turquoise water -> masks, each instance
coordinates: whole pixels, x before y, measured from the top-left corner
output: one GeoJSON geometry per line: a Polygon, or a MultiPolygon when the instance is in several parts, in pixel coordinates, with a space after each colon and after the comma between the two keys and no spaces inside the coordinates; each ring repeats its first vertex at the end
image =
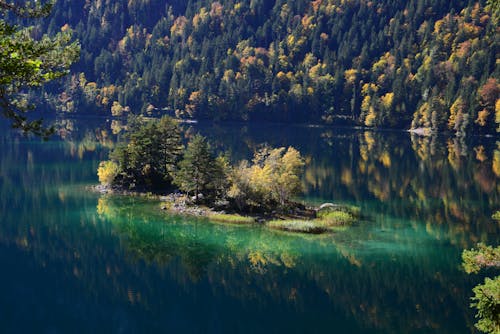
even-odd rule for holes
{"type": "Polygon", "coordinates": [[[317,203],[331,201],[359,205],[365,215],[360,222],[348,230],[325,236],[305,236],[267,230],[260,226],[235,226],[165,215],[156,200],[101,195],[88,191],[88,186],[97,183],[96,168],[112,146],[117,126],[96,119],[97,128],[86,126],[89,120],[59,121],[60,135],[48,142],[22,137],[5,127],[0,128],[0,268],[0,333],[147,333],[151,332],[214,333],[467,333],[473,332],[474,312],[469,308],[471,289],[483,277],[466,275],[460,269],[460,251],[480,241],[498,245],[499,224],[490,219],[491,213],[500,208],[500,148],[494,138],[471,138],[467,141],[447,138],[419,138],[400,132],[372,132],[299,126],[222,124],[199,124],[186,131],[199,131],[208,136],[217,150],[230,150],[235,160],[248,158],[259,145],[296,146],[306,156],[308,163],[303,181],[305,192],[301,199],[317,203]]]}

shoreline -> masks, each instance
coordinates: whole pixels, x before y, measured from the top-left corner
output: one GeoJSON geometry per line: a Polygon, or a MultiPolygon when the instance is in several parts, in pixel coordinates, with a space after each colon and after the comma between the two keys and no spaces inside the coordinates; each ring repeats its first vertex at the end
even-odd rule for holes
{"type": "Polygon", "coordinates": [[[174,192],[166,194],[156,194],[149,192],[130,191],[99,184],[87,187],[102,195],[110,195],[139,197],[159,200],[161,205],[158,210],[171,214],[199,218],[206,218],[212,222],[239,225],[245,225],[258,224],[276,230],[287,232],[307,234],[317,234],[332,233],[351,225],[360,219],[360,210],[356,207],[345,205],[329,203],[324,203],[318,206],[292,201],[287,203],[292,206],[285,212],[274,211],[257,213],[223,209],[228,203],[221,204],[221,210],[203,205],[194,204],[192,199],[185,194],[178,192],[174,192]]]}

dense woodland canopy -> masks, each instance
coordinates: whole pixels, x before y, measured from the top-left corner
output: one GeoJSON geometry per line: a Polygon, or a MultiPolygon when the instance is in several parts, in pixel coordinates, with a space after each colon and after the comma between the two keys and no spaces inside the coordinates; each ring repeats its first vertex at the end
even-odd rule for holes
{"type": "Polygon", "coordinates": [[[52,33],[71,28],[83,47],[81,60],[65,83],[64,93],[51,97],[51,104],[59,110],[120,115],[126,113],[174,113],[178,116],[219,120],[260,120],[321,122],[336,124],[357,124],[371,127],[426,128],[433,131],[450,131],[458,134],[496,132],[500,125],[499,6],[497,1],[432,0],[384,1],[350,0],[218,0],[127,0],[59,0],[42,28],[52,33]]]}

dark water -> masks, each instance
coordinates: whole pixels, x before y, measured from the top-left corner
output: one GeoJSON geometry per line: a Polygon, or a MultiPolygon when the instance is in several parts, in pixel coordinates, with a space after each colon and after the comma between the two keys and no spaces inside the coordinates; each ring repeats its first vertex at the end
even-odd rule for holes
{"type": "Polygon", "coordinates": [[[359,205],[366,217],[353,228],[327,236],[304,236],[270,231],[258,226],[244,227],[216,224],[206,221],[167,216],[160,211],[158,202],[147,199],[97,195],[85,188],[97,182],[95,171],[100,160],[106,157],[120,124],[96,120],[97,128],[88,120],[59,121],[60,135],[49,142],[19,136],[4,126],[0,128],[0,333],[279,333],[469,333],[473,331],[474,313],[469,307],[471,290],[483,277],[466,275],[460,269],[460,251],[479,242],[498,244],[499,224],[491,220],[491,213],[500,208],[500,144],[493,138],[422,138],[399,132],[373,132],[298,126],[225,124],[186,126],[188,132],[200,131],[209,137],[216,148],[231,151],[234,159],[246,158],[263,142],[275,146],[294,145],[307,157],[303,199],[314,202],[332,201],[359,205]]]}

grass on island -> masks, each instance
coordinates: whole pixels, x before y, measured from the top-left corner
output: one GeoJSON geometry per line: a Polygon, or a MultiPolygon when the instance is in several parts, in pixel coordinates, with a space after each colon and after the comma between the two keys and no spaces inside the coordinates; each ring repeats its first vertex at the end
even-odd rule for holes
{"type": "Polygon", "coordinates": [[[218,222],[236,224],[250,224],[255,223],[255,219],[252,217],[243,216],[236,214],[213,213],[210,213],[206,216],[209,220],[218,222]]]}
{"type": "Polygon", "coordinates": [[[319,220],[329,227],[338,226],[349,226],[353,224],[356,220],[355,216],[349,212],[341,211],[332,211],[324,213],[318,213],[318,220],[319,220]]]}
{"type": "Polygon", "coordinates": [[[331,211],[318,214],[318,218],[310,220],[291,219],[279,220],[274,220],[267,223],[269,228],[292,232],[316,234],[341,230],[348,226],[352,225],[356,220],[355,216],[349,212],[341,211],[331,211]]]}
{"type": "Polygon", "coordinates": [[[270,228],[291,232],[318,234],[326,232],[328,229],[322,222],[314,220],[275,220],[267,222],[267,226],[270,228]]]}

